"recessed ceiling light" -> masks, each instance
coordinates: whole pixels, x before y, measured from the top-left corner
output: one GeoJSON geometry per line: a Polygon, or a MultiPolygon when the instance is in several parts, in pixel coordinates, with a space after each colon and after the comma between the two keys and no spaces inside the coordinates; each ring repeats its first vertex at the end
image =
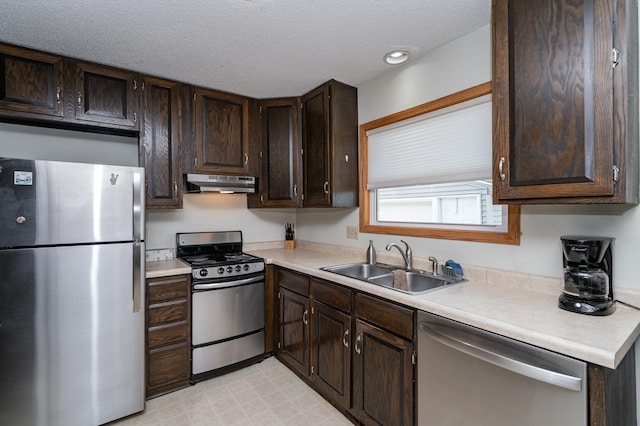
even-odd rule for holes
{"type": "Polygon", "coordinates": [[[384,56],[384,60],[386,64],[394,65],[401,64],[405,62],[409,59],[409,52],[406,50],[395,50],[388,53],[384,56]]]}

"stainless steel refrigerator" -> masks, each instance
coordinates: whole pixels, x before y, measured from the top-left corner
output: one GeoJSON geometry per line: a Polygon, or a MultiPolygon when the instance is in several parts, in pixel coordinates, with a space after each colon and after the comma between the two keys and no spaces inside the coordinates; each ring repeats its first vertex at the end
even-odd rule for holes
{"type": "Polygon", "coordinates": [[[143,168],[0,158],[0,425],[96,425],[106,423],[144,409],[144,376],[144,172],[143,168]]]}

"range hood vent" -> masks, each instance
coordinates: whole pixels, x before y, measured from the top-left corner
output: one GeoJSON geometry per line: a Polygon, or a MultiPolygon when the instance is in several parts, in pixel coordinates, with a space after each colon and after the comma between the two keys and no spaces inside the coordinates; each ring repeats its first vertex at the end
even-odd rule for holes
{"type": "Polygon", "coordinates": [[[185,191],[187,193],[216,192],[221,193],[256,193],[256,178],[251,176],[208,175],[194,174],[186,174],[185,191]]]}

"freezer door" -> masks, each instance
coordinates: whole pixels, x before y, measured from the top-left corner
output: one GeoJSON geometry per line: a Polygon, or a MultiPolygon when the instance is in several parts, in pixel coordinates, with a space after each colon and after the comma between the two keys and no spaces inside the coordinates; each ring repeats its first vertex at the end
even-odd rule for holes
{"type": "Polygon", "coordinates": [[[139,291],[144,271],[143,263],[134,280],[134,252],[143,257],[144,248],[130,243],[5,250],[0,251],[0,376],[0,425],[95,425],[102,424],[142,410],[144,405],[144,309],[135,309],[134,297],[144,305],[144,292],[139,291]]]}
{"type": "Polygon", "coordinates": [[[144,169],[135,167],[8,159],[0,158],[0,248],[103,242],[114,242],[144,240],[144,169]]]}

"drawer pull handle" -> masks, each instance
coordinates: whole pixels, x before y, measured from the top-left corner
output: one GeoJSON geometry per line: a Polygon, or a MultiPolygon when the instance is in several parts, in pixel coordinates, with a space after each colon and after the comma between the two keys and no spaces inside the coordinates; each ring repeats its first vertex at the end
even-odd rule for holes
{"type": "Polygon", "coordinates": [[[344,333],[342,341],[343,341],[343,345],[347,348],[349,347],[349,343],[347,339],[348,339],[349,333],[349,329],[346,329],[344,333]]]}
{"type": "Polygon", "coordinates": [[[308,310],[305,310],[303,314],[302,320],[305,325],[309,324],[308,323],[308,318],[307,320],[308,314],[308,310]]]}
{"type": "Polygon", "coordinates": [[[361,335],[358,335],[356,339],[355,348],[356,353],[359,354],[361,353],[361,349],[359,345],[359,342],[360,344],[362,340],[361,335]]]}

